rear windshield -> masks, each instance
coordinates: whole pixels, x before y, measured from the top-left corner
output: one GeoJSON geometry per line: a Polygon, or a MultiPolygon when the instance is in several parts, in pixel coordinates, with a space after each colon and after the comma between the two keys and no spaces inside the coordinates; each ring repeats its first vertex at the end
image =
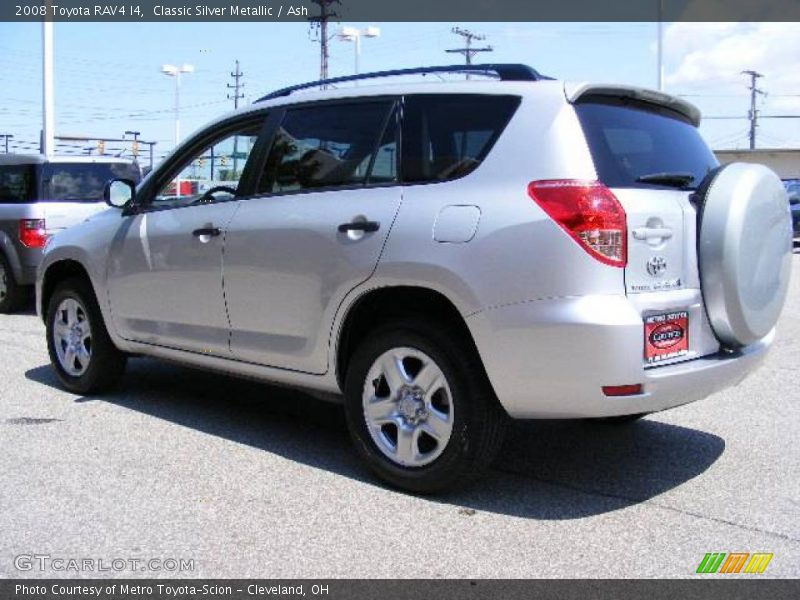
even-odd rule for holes
{"type": "Polygon", "coordinates": [[[36,169],[31,165],[4,165],[0,167],[0,204],[12,204],[30,202],[35,194],[36,169]]]}
{"type": "Polygon", "coordinates": [[[138,166],[128,163],[65,163],[51,162],[42,166],[42,181],[44,193],[43,200],[50,201],[85,202],[102,202],[105,184],[110,180],[118,178],[131,180],[137,184],[140,179],[140,172],[138,166]]]}
{"type": "Polygon", "coordinates": [[[638,177],[663,173],[690,173],[694,179],[686,187],[696,187],[710,170],[719,163],[694,126],[677,113],[667,109],[624,99],[599,98],[577,104],[575,108],[589,145],[600,181],[610,187],[661,187],[657,184],[637,182],[638,177]]]}

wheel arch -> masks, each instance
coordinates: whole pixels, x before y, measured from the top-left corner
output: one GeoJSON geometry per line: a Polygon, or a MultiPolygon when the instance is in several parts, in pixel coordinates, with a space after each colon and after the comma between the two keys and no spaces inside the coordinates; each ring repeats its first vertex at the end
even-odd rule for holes
{"type": "Polygon", "coordinates": [[[0,231],[0,252],[5,258],[11,269],[12,273],[16,280],[20,279],[22,271],[22,265],[18,254],[12,239],[8,234],[1,230],[0,231]]]}
{"type": "Polygon", "coordinates": [[[42,276],[42,281],[40,297],[37,300],[38,304],[37,309],[44,320],[46,318],[47,306],[52,295],[59,283],[69,278],[76,277],[85,280],[90,287],[97,298],[97,294],[88,271],[83,264],[74,259],[69,258],[65,258],[49,264],[42,276]]]}
{"type": "Polygon", "coordinates": [[[429,318],[449,325],[455,328],[474,352],[478,355],[474,339],[461,313],[450,299],[442,293],[428,287],[405,285],[393,285],[374,288],[365,292],[352,302],[343,317],[335,339],[335,376],[340,389],[344,389],[344,381],[351,356],[361,340],[371,331],[382,324],[407,317],[420,317],[429,318]]]}

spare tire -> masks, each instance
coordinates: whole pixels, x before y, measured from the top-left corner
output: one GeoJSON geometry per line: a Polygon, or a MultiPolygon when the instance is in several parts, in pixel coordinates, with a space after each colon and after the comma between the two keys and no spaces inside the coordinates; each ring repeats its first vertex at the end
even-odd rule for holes
{"type": "Polygon", "coordinates": [[[713,331],[723,346],[734,349],[752,344],[767,335],[775,326],[785,301],[791,272],[792,244],[791,221],[788,199],[782,182],[775,173],[761,164],[732,163],[711,171],[696,193],[699,210],[698,258],[702,291],[707,314],[713,331]]]}

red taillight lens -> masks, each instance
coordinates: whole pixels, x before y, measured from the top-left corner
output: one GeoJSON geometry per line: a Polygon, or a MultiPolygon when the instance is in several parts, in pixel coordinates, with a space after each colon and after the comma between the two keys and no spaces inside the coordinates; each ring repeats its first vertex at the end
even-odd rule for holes
{"type": "Polygon", "coordinates": [[[47,240],[47,236],[44,219],[24,219],[19,221],[19,238],[21,243],[28,248],[43,248],[47,240]]]}
{"type": "Polygon", "coordinates": [[[601,183],[575,180],[543,180],[531,182],[528,186],[528,194],[557,224],[583,247],[588,253],[601,262],[616,267],[624,267],[626,263],[626,215],[620,203],[610,190],[601,183]]]}
{"type": "Polygon", "coordinates": [[[604,386],[602,388],[603,393],[607,396],[624,396],[639,395],[643,393],[643,388],[642,384],[630,384],[626,385],[604,386]]]}

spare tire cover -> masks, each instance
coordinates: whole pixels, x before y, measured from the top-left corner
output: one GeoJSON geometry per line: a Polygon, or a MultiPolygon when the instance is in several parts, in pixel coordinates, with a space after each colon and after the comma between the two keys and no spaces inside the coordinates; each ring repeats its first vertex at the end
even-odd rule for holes
{"type": "Polygon", "coordinates": [[[698,255],[702,291],[708,317],[713,331],[723,345],[736,348],[754,343],[769,333],[775,325],[785,302],[791,271],[792,240],[789,204],[783,184],[775,173],[761,164],[731,163],[709,174],[709,179],[698,189],[700,212],[698,255]]]}

